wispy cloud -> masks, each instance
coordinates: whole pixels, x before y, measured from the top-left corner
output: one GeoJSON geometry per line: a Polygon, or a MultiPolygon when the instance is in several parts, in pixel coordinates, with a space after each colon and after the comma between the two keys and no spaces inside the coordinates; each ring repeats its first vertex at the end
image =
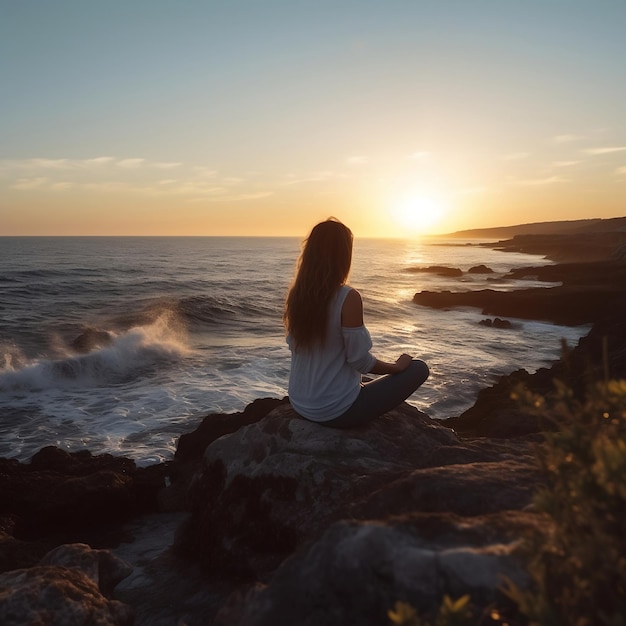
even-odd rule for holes
{"type": "Polygon", "coordinates": [[[561,168],[570,167],[578,164],[582,162],[577,160],[574,160],[570,161],[556,161],[551,164],[555,167],[561,168]]]}
{"type": "Polygon", "coordinates": [[[354,155],[346,159],[346,163],[350,166],[358,166],[363,165],[369,162],[369,157],[364,155],[354,155]]]}
{"type": "Polygon", "coordinates": [[[187,202],[223,202],[246,201],[250,201],[260,199],[274,195],[274,192],[270,191],[261,191],[257,192],[226,195],[218,195],[211,197],[204,197],[200,196],[189,198],[187,202]]]}
{"type": "Polygon", "coordinates": [[[217,170],[204,166],[194,166],[192,169],[195,175],[202,177],[209,178],[213,178],[218,174],[217,170]]]}
{"type": "Polygon", "coordinates": [[[116,166],[124,168],[133,169],[140,167],[145,163],[145,159],[141,158],[126,158],[116,162],[116,166]]]}
{"type": "Polygon", "coordinates": [[[560,134],[552,137],[552,141],[559,144],[568,143],[579,141],[585,139],[585,137],[581,135],[571,134],[560,134]]]}
{"type": "Polygon", "coordinates": [[[52,191],[64,191],[71,188],[75,187],[74,183],[66,181],[62,181],[60,182],[52,183],[49,188],[52,191]]]}
{"type": "Polygon", "coordinates": [[[626,151],[626,146],[612,146],[610,147],[605,147],[593,148],[584,150],[585,153],[592,155],[600,155],[609,154],[613,153],[626,151]]]}
{"type": "Polygon", "coordinates": [[[156,168],[161,169],[172,169],[180,167],[183,164],[179,162],[156,162],[152,165],[156,168]]]}
{"type": "Polygon", "coordinates": [[[426,159],[430,157],[431,153],[427,151],[417,151],[407,156],[408,159],[415,160],[422,160],[426,159]]]}
{"type": "Polygon", "coordinates": [[[100,156],[102,157],[97,157],[84,160],[84,164],[88,166],[92,165],[99,166],[107,165],[115,161],[115,157],[107,156],[100,156]]]}
{"type": "Polygon", "coordinates": [[[456,193],[459,195],[468,195],[484,193],[488,191],[488,188],[485,186],[477,186],[473,187],[469,187],[460,189],[456,193]]]}
{"type": "Polygon", "coordinates": [[[328,170],[323,171],[319,171],[301,175],[290,175],[288,180],[282,184],[287,185],[293,185],[302,183],[317,182],[321,182],[338,179],[347,177],[345,174],[328,170]]]}
{"type": "Polygon", "coordinates": [[[551,176],[551,177],[532,179],[528,179],[513,181],[511,181],[511,184],[523,186],[539,186],[567,182],[570,180],[564,177],[556,176],[551,176]]]}
{"type": "MultiPolygon", "coordinates": [[[[37,158],[0,161],[0,173],[9,187],[14,190],[25,193],[30,191],[47,192],[132,194],[156,197],[160,196],[212,201],[247,201],[268,196],[274,192],[262,189],[239,176],[220,177],[217,170],[204,165],[186,165],[180,162],[154,161],[139,157],[123,158],[108,156],[98,156],[86,159],[60,159],[37,158]]],[[[315,178],[320,179],[331,175],[330,173],[317,173],[315,178]]]]}
{"type": "Polygon", "coordinates": [[[21,178],[16,181],[12,186],[13,189],[22,190],[30,190],[40,188],[44,186],[49,180],[47,177],[37,177],[35,178],[21,178]]]}
{"type": "Polygon", "coordinates": [[[118,158],[111,156],[99,156],[85,159],[53,158],[38,158],[6,160],[0,161],[0,167],[3,171],[44,170],[48,171],[53,170],[93,170],[100,171],[108,166],[114,166],[125,169],[135,169],[142,166],[160,169],[173,169],[183,165],[179,162],[153,162],[143,158],[118,158]]]}
{"type": "Polygon", "coordinates": [[[617,169],[616,172],[621,175],[626,175],[626,166],[624,166],[617,169]]]}
{"type": "Polygon", "coordinates": [[[527,158],[531,156],[530,153],[526,152],[519,152],[517,153],[513,153],[505,155],[501,158],[506,161],[522,160],[527,158]]]}

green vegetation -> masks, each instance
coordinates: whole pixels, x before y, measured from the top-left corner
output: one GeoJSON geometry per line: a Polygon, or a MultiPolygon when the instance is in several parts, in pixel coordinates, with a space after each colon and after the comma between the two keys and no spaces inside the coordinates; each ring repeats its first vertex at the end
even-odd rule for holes
{"type": "Polygon", "coordinates": [[[472,620],[467,595],[455,602],[446,597],[434,622],[423,620],[410,605],[399,602],[389,614],[390,623],[402,626],[468,626],[481,623],[538,626],[626,626],[626,380],[590,383],[582,397],[577,397],[569,386],[556,382],[554,393],[547,397],[520,392],[517,398],[545,421],[545,441],[537,448],[537,458],[546,480],[535,494],[534,507],[543,523],[524,538],[521,550],[532,583],[528,589],[520,589],[508,580],[503,591],[517,606],[518,615],[513,619],[503,619],[497,610],[485,610],[480,618],[472,620]]]}
{"type": "MultiPolygon", "coordinates": [[[[472,613],[469,604],[470,599],[469,595],[465,595],[456,600],[452,600],[449,596],[445,596],[434,624],[436,626],[464,626],[470,623],[472,613]]],[[[402,602],[396,602],[394,609],[388,612],[388,616],[392,624],[399,626],[429,626],[430,623],[421,619],[414,608],[409,604],[402,602]]]]}
{"type": "Polygon", "coordinates": [[[546,531],[535,533],[526,538],[525,552],[528,558],[528,571],[534,584],[527,592],[508,584],[507,592],[532,625],[553,626],[616,626],[626,624],[626,380],[590,384],[583,399],[576,398],[571,389],[558,383],[554,395],[548,398],[527,396],[536,411],[557,430],[547,432],[545,444],[538,448],[538,459],[547,481],[537,492],[534,501],[537,512],[546,517],[546,531]]]}

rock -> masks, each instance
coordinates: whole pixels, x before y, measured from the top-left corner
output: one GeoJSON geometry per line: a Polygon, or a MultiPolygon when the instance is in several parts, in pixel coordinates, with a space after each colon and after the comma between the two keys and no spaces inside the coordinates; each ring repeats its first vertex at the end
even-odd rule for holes
{"type": "Polygon", "coordinates": [[[108,594],[115,584],[130,572],[129,566],[106,551],[93,551],[86,545],[61,546],[47,555],[40,564],[30,568],[10,571],[0,575],[0,622],[5,626],[21,626],[25,624],[44,624],[48,626],[65,626],[69,624],[80,626],[131,626],[135,617],[132,608],[117,601],[108,599],[103,592],[105,587],[108,594]]]}
{"type": "Polygon", "coordinates": [[[437,449],[458,443],[457,435],[406,404],[358,429],[342,430],[327,428],[298,417],[288,404],[279,407],[260,421],[214,441],[206,450],[201,467],[191,486],[192,516],[177,537],[177,550],[200,561],[210,570],[244,576],[270,571],[305,540],[347,512],[352,502],[364,497],[400,475],[431,464],[437,449]]]}
{"type": "Polygon", "coordinates": [[[462,269],[443,266],[430,266],[428,267],[410,267],[405,270],[412,273],[431,273],[442,276],[453,277],[458,277],[463,275],[462,269]]]}
{"type": "Polygon", "coordinates": [[[522,267],[511,270],[504,278],[520,280],[529,279],[547,282],[563,283],[564,285],[584,287],[623,287],[626,283],[626,263],[613,260],[601,262],[577,262],[546,265],[535,267],[522,267]]]}
{"type": "Polygon", "coordinates": [[[276,624],[298,624],[304,626],[342,626],[346,624],[373,626],[389,623],[387,612],[399,601],[407,602],[420,611],[432,611],[446,594],[456,598],[469,592],[475,605],[485,606],[494,601],[506,602],[499,590],[503,574],[522,586],[526,583],[525,573],[513,556],[519,532],[538,523],[534,515],[521,513],[503,513],[496,515],[461,519],[453,515],[417,515],[394,520],[388,523],[343,521],[334,524],[316,541],[283,564],[276,572],[268,585],[254,585],[245,595],[237,594],[218,613],[215,623],[220,626],[268,626],[276,624]]]}
{"type": "Polygon", "coordinates": [[[230,434],[244,426],[257,422],[278,406],[288,402],[287,397],[281,400],[273,398],[260,398],[245,407],[244,411],[228,414],[208,414],[193,432],[181,435],[178,441],[175,456],[176,460],[182,463],[200,460],[208,445],[223,435],[230,434]]]}
{"type": "Polygon", "coordinates": [[[468,274],[489,274],[494,273],[493,269],[492,269],[487,266],[483,264],[482,264],[475,266],[471,267],[468,271],[468,274]]]}
{"type": "Polygon", "coordinates": [[[13,535],[19,539],[42,538],[56,534],[70,536],[75,532],[125,520],[141,513],[158,510],[158,494],[165,486],[165,477],[169,471],[166,463],[145,468],[137,468],[133,460],[106,454],[94,456],[87,451],[69,453],[54,447],[47,447],[38,452],[28,464],[12,459],[0,459],[0,512],[13,516],[13,535]]]}
{"type": "Polygon", "coordinates": [[[113,555],[109,550],[94,550],[85,544],[64,544],[54,549],[45,555],[40,564],[80,570],[97,585],[103,595],[110,597],[116,585],[131,574],[133,568],[129,564],[113,555]]]}
{"type": "Polygon", "coordinates": [[[626,306],[617,308],[594,325],[588,335],[582,338],[573,350],[565,352],[562,359],[549,368],[542,368],[530,375],[526,370],[519,370],[500,378],[496,384],[480,391],[475,404],[461,415],[444,420],[445,424],[464,436],[478,437],[519,437],[551,428],[550,424],[541,423],[538,418],[512,395],[522,389],[526,389],[536,394],[545,395],[554,391],[554,380],[564,381],[580,397],[584,395],[587,384],[591,381],[604,379],[606,367],[611,378],[620,379],[626,378],[626,306]]]}
{"type": "Polygon", "coordinates": [[[461,292],[444,291],[440,292],[423,291],[415,294],[412,300],[417,304],[439,309],[467,306],[480,308],[483,315],[496,315],[523,319],[551,321],[558,324],[575,326],[590,323],[601,318],[608,311],[616,309],[625,298],[624,288],[618,287],[589,287],[563,286],[548,288],[536,288],[506,292],[489,289],[461,292]]]}
{"type": "Polygon", "coordinates": [[[528,455],[517,460],[512,459],[486,462],[466,463],[418,469],[383,486],[350,507],[350,518],[383,520],[389,517],[418,511],[422,512],[453,513],[460,515],[473,516],[507,510],[520,510],[530,506],[535,489],[541,481],[541,477],[534,465],[532,456],[528,455]]]}
{"type": "Polygon", "coordinates": [[[543,255],[553,260],[568,262],[585,261],[600,261],[611,259],[615,254],[626,242],[626,233],[622,227],[613,225],[606,228],[617,228],[612,232],[588,232],[553,234],[525,234],[517,235],[512,238],[495,243],[479,244],[484,246],[507,252],[514,252],[539,255],[543,255]]]}
{"type": "Polygon", "coordinates": [[[513,270],[505,277],[511,279],[525,279],[531,277],[542,281],[563,282],[560,286],[509,291],[497,291],[490,289],[462,292],[443,291],[439,292],[422,291],[414,295],[413,301],[420,305],[445,309],[461,306],[479,307],[484,314],[536,320],[545,320],[565,325],[578,325],[596,322],[616,310],[626,308],[626,264],[614,260],[603,262],[569,263],[536,267],[526,267],[513,270]]]}
{"type": "Polygon", "coordinates": [[[493,320],[489,318],[484,319],[479,322],[480,325],[492,328],[503,329],[511,329],[513,326],[509,320],[504,320],[497,317],[493,320]]]}
{"type": "Polygon", "coordinates": [[[109,332],[91,328],[87,328],[71,342],[70,346],[76,351],[82,353],[87,353],[95,349],[109,346],[112,343],[113,339],[109,332]]]}

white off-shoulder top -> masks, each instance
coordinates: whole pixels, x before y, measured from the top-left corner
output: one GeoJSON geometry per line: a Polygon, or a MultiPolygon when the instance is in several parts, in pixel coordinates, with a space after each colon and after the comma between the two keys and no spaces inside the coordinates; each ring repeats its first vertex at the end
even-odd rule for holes
{"type": "Polygon", "coordinates": [[[302,416],[313,421],[322,422],[336,418],[345,412],[357,398],[361,387],[361,374],[368,373],[374,366],[376,359],[370,352],[372,345],[370,334],[365,326],[355,327],[341,327],[341,310],[351,287],[344,285],[338,291],[330,306],[326,340],[322,346],[317,346],[309,350],[298,351],[288,335],[287,342],[291,351],[291,367],[288,390],[290,401],[294,409],[302,416]]]}

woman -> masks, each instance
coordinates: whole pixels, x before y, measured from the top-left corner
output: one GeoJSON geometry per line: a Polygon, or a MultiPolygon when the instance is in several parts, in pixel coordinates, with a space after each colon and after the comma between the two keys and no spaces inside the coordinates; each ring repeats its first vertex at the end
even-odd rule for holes
{"type": "Polygon", "coordinates": [[[288,392],[292,406],[303,417],[327,426],[345,428],[360,425],[394,408],[411,395],[428,378],[429,370],[425,363],[402,353],[394,363],[379,360],[370,353],[372,346],[370,335],[363,322],[363,307],[360,293],[346,284],[351,265],[353,238],[351,231],[339,221],[332,218],[315,226],[306,240],[298,263],[296,276],[287,297],[284,316],[292,358],[288,392]],[[361,381],[361,375],[366,373],[387,375],[364,384],[361,381]]]}

